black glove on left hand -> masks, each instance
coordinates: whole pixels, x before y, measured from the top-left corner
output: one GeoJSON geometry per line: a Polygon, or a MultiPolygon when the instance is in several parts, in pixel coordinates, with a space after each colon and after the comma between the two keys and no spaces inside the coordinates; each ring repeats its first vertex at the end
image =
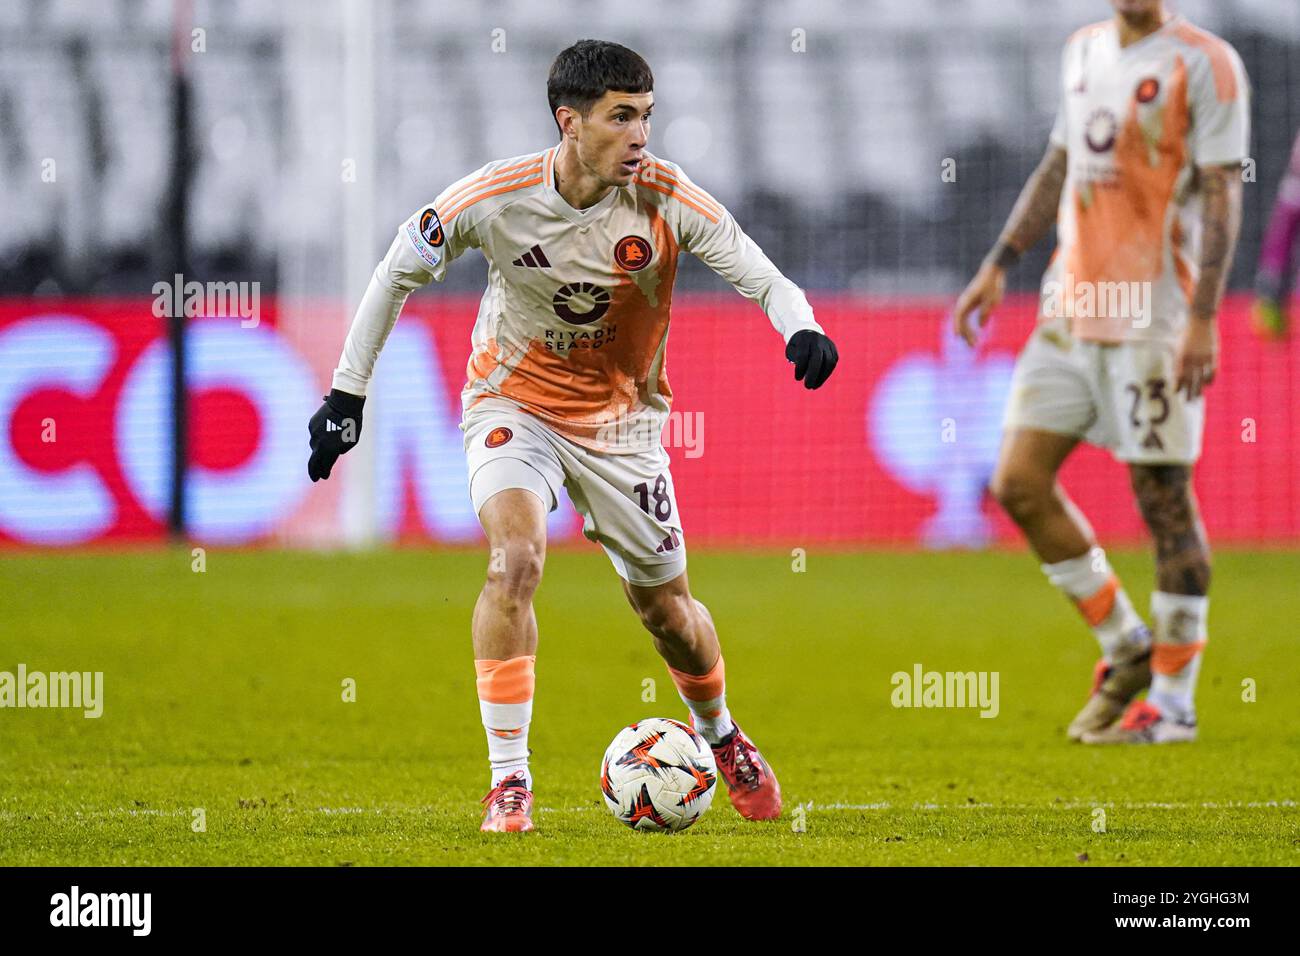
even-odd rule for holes
{"type": "Polygon", "coordinates": [[[830,377],[838,362],[838,352],[833,342],[824,334],[805,328],[795,333],[787,344],[785,353],[788,360],[795,364],[795,379],[803,382],[806,389],[817,389],[830,377]]]}
{"type": "Polygon", "coordinates": [[[332,389],[322,405],[309,420],[310,447],[312,451],[308,464],[308,473],[313,482],[329,478],[337,458],[355,446],[359,440],[362,426],[362,413],[365,397],[332,389]]]}

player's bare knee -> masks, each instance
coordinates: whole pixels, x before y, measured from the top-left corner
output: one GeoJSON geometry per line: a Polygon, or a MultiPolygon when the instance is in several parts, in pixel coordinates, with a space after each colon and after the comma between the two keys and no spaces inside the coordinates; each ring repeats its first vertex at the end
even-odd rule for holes
{"type": "Polygon", "coordinates": [[[990,487],[990,492],[1010,517],[1018,522],[1031,519],[1045,509],[1050,503],[1052,492],[1052,483],[1033,473],[1020,471],[1003,471],[996,473],[990,487]]]}
{"type": "Polygon", "coordinates": [[[492,547],[489,556],[486,590],[499,604],[515,606],[528,604],[540,583],[544,565],[544,546],[528,538],[512,538],[492,547]]]}

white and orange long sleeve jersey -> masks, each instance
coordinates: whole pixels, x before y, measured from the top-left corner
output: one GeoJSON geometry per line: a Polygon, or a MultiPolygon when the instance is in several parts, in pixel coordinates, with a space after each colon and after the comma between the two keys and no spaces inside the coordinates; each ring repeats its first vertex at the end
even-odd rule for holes
{"type": "MultiPolygon", "coordinates": [[[[489,164],[455,183],[405,221],[375,272],[353,321],[332,385],[338,389],[364,395],[377,357],[410,291],[444,277],[449,264],[470,248],[480,249],[489,263],[488,284],[478,308],[462,400],[465,411],[488,396],[508,399],[585,448],[616,453],[643,451],[657,444],[673,398],[664,363],[678,251],[692,253],[760,307],[786,342],[801,329],[821,330],[801,289],[784,277],[716,199],[690,181],[677,165],[648,155],[633,184],[615,189],[587,210],[573,209],[554,187],[555,148],[489,164]]],[[[728,375],[726,355],[718,355],[717,375],[728,375]]]]}

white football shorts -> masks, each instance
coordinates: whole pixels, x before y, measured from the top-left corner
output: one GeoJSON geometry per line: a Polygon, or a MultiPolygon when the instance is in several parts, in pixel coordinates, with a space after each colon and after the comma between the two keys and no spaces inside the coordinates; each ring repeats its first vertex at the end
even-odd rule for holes
{"type": "Polygon", "coordinates": [[[1109,344],[1072,339],[1051,327],[1041,326],[1034,331],[1016,362],[1004,419],[1004,429],[1029,428],[1072,436],[1109,450],[1120,462],[1146,464],[1194,464],[1201,453],[1205,395],[1189,402],[1176,388],[1174,345],[1142,341],[1109,344]]]}
{"type": "Polygon", "coordinates": [[[583,535],[602,546],[618,574],[632,585],[653,586],[672,580],[686,570],[685,544],[666,450],[659,446],[648,452],[629,454],[604,454],[577,445],[508,401],[486,398],[469,409],[462,422],[472,504],[477,515],[490,497],[508,488],[521,488],[534,492],[550,512],[557,508],[560,488],[565,488],[574,506],[583,517],[583,535]]]}

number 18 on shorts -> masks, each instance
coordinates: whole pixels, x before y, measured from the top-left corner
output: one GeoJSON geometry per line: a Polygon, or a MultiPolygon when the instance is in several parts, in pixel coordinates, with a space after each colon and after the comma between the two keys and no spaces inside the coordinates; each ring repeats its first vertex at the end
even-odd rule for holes
{"type": "Polygon", "coordinates": [[[604,453],[585,448],[556,433],[531,415],[506,403],[484,401],[466,413],[464,428],[471,497],[476,514],[493,495],[508,488],[523,488],[535,492],[549,511],[557,508],[561,486],[584,519],[583,534],[602,546],[618,574],[633,585],[652,586],[670,581],[686,570],[686,551],[666,449],[659,446],[647,451],[628,454],[604,453]]]}

